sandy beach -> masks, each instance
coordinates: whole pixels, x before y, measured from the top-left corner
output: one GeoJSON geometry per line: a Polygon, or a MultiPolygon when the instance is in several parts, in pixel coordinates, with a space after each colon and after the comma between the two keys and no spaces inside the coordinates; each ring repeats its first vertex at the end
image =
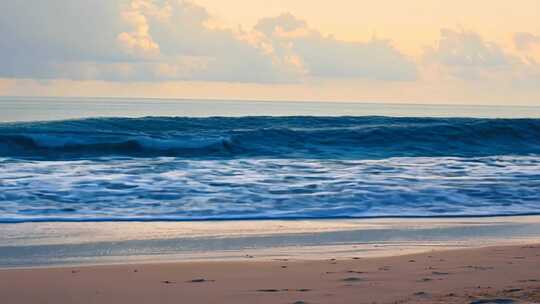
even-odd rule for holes
{"type": "Polygon", "coordinates": [[[521,245],[488,247],[475,249],[437,250],[419,254],[376,258],[360,258],[356,257],[306,261],[285,259],[269,261],[261,261],[247,256],[245,261],[195,262],[151,264],[128,264],[124,265],[0,270],[0,291],[3,303],[104,303],[131,303],[364,303],[539,303],[540,296],[540,245],[521,245]]]}
{"type": "Polygon", "coordinates": [[[540,296],[540,216],[511,217],[425,219],[370,219],[348,220],[196,222],[116,223],[33,223],[0,225],[0,302],[9,304],[64,303],[134,304],[143,303],[358,303],[538,303],[540,296]],[[492,298],[499,302],[481,302],[492,298]]]}
{"type": "Polygon", "coordinates": [[[52,303],[56,304],[73,303],[125,304],[154,303],[305,303],[539,303],[540,296],[540,216],[519,217],[325,220],[285,221],[175,222],[33,223],[0,225],[0,303],[52,303]]]}

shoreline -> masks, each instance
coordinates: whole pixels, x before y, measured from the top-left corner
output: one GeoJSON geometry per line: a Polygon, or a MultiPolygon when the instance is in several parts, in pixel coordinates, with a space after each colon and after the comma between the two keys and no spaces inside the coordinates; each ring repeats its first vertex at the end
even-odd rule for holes
{"type": "Polygon", "coordinates": [[[488,214],[458,215],[435,215],[417,216],[413,215],[393,216],[346,216],[324,217],[303,217],[301,216],[297,217],[269,218],[265,217],[241,218],[196,218],[192,219],[159,217],[155,218],[91,218],[87,219],[81,218],[48,218],[26,219],[4,219],[0,218],[0,225],[10,225],[40,223],[199,223],[242,222],[283,222],[306,221],[354,221],[377,220],[448,220],[471,219],[509,218],[540,217],[540,212],[524,212],[526,213],[506,214],[488,214]]]}
{"type": "Polygon", "coordinates": [[[29,268],[46,268],[62,266],[105,265],[192,262],[218,262],[267,261],[284,258],[301,261],[314,261],[328,258],[373,257],[385,257],[420,253],[436,249],[457,249],[540,243],[540,216],[517,216],[515,217],[479,218],[378,219],[348,220],[254,221],[214,222],[170,222],[148,223],[144,222],[72,223],[32,223],[0,225],[0,269],[29,268]]]}
{"type": "Polygon", "coordinates": [[[540,242],[515,246],[491,246],[471,249],[437,250],[421,253],[383,257],[357,258],[329,258],[314,260],[296,260],[282,259],[266,261],[256,260],[134,264],[50,268],[16,269],[0,269],[0,292],[7,303],[35,303],[42,299],[55,303],[131,303],[177,303],[182,300],[188,303],[518,303],[537,303],[540,299],[540,242]],[[489,300],[501,302],[481,302],[489,300]]]}

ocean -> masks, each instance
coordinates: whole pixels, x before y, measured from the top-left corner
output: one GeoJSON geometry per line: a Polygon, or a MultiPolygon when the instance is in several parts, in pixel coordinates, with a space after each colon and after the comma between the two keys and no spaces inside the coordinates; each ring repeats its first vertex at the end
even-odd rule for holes
{"type": "Polygon", "coordinates": [[[169,100],[86,98],[42,98],[2,97],[0,101],[0,223],[63,221],[174,221],[257,219],[312,219],[391,217],[460,217],[540,214],[540,107],[440,106],[384,104],[183,100],[169,100]]]}

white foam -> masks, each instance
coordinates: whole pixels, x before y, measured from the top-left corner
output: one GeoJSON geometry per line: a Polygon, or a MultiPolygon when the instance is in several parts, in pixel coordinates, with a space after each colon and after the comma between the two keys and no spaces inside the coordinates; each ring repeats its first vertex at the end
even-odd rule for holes
{"type": "Polygon", "coordinates": [[[390,216],[467,216],[525,214],[537,213],[540,205],[540,157],[520,157],[504,156],[479,158],[393,158],[381,160],[358,160],[352,161],[265,159],[213,160],[190,160],[174,158],[106,159],[79,161],[22,161],[3,159],[0,163],[0,221],[59,220],[185,220],[210,219],[367,217],[390,216]]]}

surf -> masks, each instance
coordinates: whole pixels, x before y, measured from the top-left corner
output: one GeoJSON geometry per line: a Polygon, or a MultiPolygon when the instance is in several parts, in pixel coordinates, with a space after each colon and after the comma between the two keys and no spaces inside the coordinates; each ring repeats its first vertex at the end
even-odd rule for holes
{"type": "Polygon", "coordinates": [[[295,116],[291,117],[221,117],[199,118],[174,117],[116,118],[101,118],[59,121],[0,124],[0,157],[35,158],[44,160],[75,159],[116,156],[141,157],[175,157],[196,159],[213,158],[247,158],[354,159],[379,159],[391,157],[477,157],[499,155],[540,155],[540,119],[433,118],[405,118],[372,116],[356,117],[319,117],[295,116]]]}

